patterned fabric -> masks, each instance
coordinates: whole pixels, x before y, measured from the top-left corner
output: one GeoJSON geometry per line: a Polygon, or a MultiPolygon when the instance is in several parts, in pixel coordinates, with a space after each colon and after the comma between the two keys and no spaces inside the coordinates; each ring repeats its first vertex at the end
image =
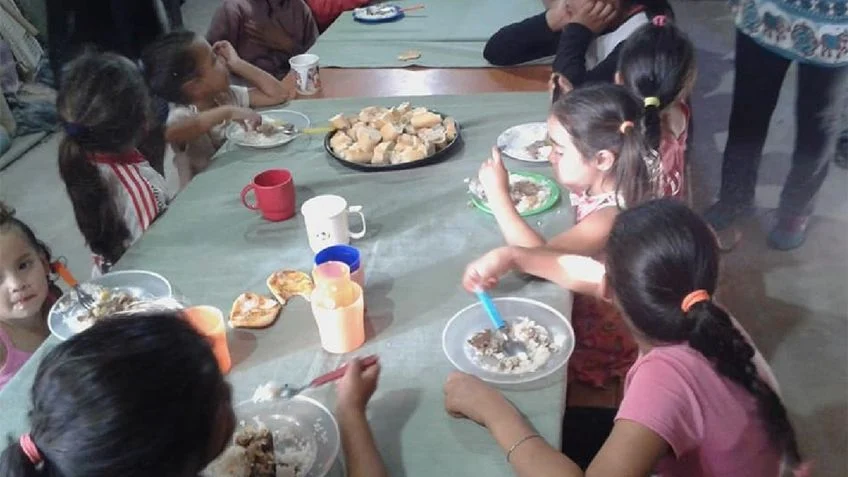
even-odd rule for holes
{"type": "Polygon", "coordinates": [[[736,26],[741,32],[755,40],[759,44],[789,59],[826,66],[848,66],[848,1],[844,0],[729,0],[734,10],[736,26]]]}
{"type": "MultiPolygon", "coordinates": [[[[575,294],[572,313],[572,326],[575,332],[576,343],[574,352],[569,360],[568,373],[569,381],[578,381],[598,387],[602,387],[615,377],[623,379],[638,355],[638,348],[620,314],[613,305],[593,297],[575,294]]],[[[570,194],[571,203],[576,211],[577,223],[599,210],[609,207],[624,207],[624,200],[613,192],[595,196],[570,194]]]]}

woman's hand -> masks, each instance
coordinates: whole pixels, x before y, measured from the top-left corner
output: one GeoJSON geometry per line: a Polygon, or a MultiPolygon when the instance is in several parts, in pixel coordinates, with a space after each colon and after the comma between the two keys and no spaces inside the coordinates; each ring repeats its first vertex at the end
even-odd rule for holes
{"type": "Polygon", "coordinates": [[[500,278],[513,268],[511,257],[511,253],[509,247],[501,247],[488,252],[480,258],[470,263],[465,270],[462,281],[464,288],[470,292],[474,292],[478,289],[490,289],[496,286],[500,278]]]}
{"type": "Polygon", "coordinates": [[[495,206],[499,206],[507,204],[512,205],[509,188],[509,174],[503,163],[500,152],[497,148],[493,148],[491,158],[483,162],[478,173],[478,178],[484,189],[488,202],[495,206]]]}
{"type": "Polygon", "coordinates": [[[364,412],[367,404],[377,388],[380,371],[380,363],[378,362],[364,370],[361,362],[357,357],[349,362],[344,376],[338,381],[336,389],[338,402],[337,406],[340,409],[364,412]]]}
{"type": "Polygon", "coordinates": [[[235,49],[229,41],[223,40],[217,42],[212,46],[213,52],[223,59],[228,67],[231,68],[241,59],[235,49]]]}
{"type": "Polygon", "coordinates": [[[585,0],[577,7],[572,19],[573,22],[581,24],[596,34],[598,34],[607,29],[614,21],[618,15],[618,11],[612,3],[601,0],[585,0]]]}
{"type": "Polygon", "coordinates": [[[489,427],[493,421],[499,417],[507,416],[516,411],[501,393],[478,378],[474,376],[454,371],[447,379],[444,386],[445,400],[445,408],[448,414],[456,418],[467,418],[482,426],[489,427]]]}

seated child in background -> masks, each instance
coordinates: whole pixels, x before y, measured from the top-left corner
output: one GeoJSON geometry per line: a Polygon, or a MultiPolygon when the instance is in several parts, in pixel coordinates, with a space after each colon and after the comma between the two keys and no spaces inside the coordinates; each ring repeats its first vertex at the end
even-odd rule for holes
{"type": "MultiPolygon", "coordinates": [[[[130,318],[108,318],[53,348],[40,364],[31,390],[30,430],[5,449],[0,457],[0,475],[11,477],[42,475],[70,477],[196,477],[231,443],[236,421],[231,400],[231,388],[222,375],[210,345],[177,311],[138,313],[130,318]]],[[[351,477],[386,477],[364,415],[364,408],[375,388],[379,369],[375,367],[363,372],[359,363],[354,363],[338,386],[339,417],[351,477]],[[353,445],[356,455],[350,456],[348,445],[353,445]]]]}
{"type": "Polygon", "coordinates": [[[658,190],[661,196],[686,199],[687,186],[685,182],[686,150],[691,113],[687,100],[694,86],[696,74],[695,49],[687,36],[664,16],[655,16],[651,24],[640,27],[623,45],[619,56],[616,82],[625,86],[644,103],[647,145],[659,154],[662,166],[658,190]]]}
{"type": "Polygon", "coordinates": [[[36,238],[32,230],[24,223],[15,217],[13,210],[0,203],[0,391],[48,336],[47,315],[51,306],[61,294],[59,288],[53,284],[50,278],[51,253],[47,246],[36,238]]]}
{"type": "Polygon", "coordinates": [[[356,8],[363,7],[371,3],[371,0],[306,0],[312,12],[317,24],[319,32],[322,33],[341,15],[356,8]]]}
{"type": "Polygon", "coordinates": [[[229,41],[244,60],[279,79],[286,75],[290,68],[289,59],[308,50],[315,42],[319,34],[318,27],[310,9],[303,0],[225,0],[214,15],[206,37],[210,44],[214,44],[220,41],[229,41]]]}
{"type": "Polygon", "coordinates": [[[66,131],[59,148],[59,169],[73,207],[77,224],[94,258],[94,275],[105,273],[144,232],[166,208],[173,195],[168,189],[164,177],[155,170],[137,148],[154,121],[147,87],[137,66],[124,57],[109,53],[98,54],[86,53],[66,65],[57,101],[57,110],[66,131]]]}
{"type": "Polygon", "coordinates": [[[262,117],[250,108],[276,105],[289,100],[294,91],[267,73],[241,59],[228,41],[222,41],[212,46],[202,37],[187,31],[178,31],[167,34],[145,50],[143,57],[145,74],[152,91],[172,104],[165,133],[166,140],[174,150],[174,166],[178,175],[180,188],[184,187],[194,176],[207,168],[212,158],[225,140],[225,129],[231,120],[260,123],[262,117]],[[230,73],[240,76],[252,85],[252,87],[230,85],[230,73]]]}

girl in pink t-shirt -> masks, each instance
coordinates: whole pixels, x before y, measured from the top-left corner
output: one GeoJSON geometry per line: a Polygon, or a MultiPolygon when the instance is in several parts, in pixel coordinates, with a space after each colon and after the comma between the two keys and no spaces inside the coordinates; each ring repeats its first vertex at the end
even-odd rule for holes
{"type": "MultiPolygon", "coordinates": [[[[720,477],[752,476],[778,477],[783,462],[800,476],[809,470],[801,462],[795,434],[769,369],[739,325],[711,297],[718,283],[719,255],[716,240],[709,226],[684,204],[670,199],[661,199],[621,212],[616,218],[606,246],[605,265],[584,257],[558,256],[562,271],[555,281],[561,285],[589,291],[614,302],[622,312],[640,349],[640,356],[627,375],[623,400],[610,435],[587,469],[585,475],[609,476],[720,477]]],[[[519,475],[581,476],[585,473],[572,461],[545,442],[499,392],[471,375],[456,373],[449,377],[445,387],[447,412],[469,418],[488,428],[519,475]]],[[[538,262],[540,257],[557,253],[541,249],[508,249],[492,252],[470,265],[463,282],[468,289],[490,286],[517,264],[538,262]]]]}

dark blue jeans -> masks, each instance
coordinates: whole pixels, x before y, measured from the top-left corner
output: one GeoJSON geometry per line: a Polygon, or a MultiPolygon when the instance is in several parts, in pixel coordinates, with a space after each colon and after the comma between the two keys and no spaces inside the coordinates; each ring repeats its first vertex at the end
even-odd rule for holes
{"type": "MultiPolygon", "coordinates": [[[[763,147],[782,84],[791,61],[764,48],[749,37],[737,31],[734,87],[728,139],[723,158],[720,200],[725,203],[743,206],[753,202],[763,147]]],[[[837,123],[848,96],[848,67],[825,67],[802,63],[798,64],[798,86],[795,115],[797,133],[791,167],[782,190],[778,212],[781,217],[808,215],[812,213],[815,197],[828,173],[828,165],[834,154],[837,139],[843,127],[837,123]]]]}

